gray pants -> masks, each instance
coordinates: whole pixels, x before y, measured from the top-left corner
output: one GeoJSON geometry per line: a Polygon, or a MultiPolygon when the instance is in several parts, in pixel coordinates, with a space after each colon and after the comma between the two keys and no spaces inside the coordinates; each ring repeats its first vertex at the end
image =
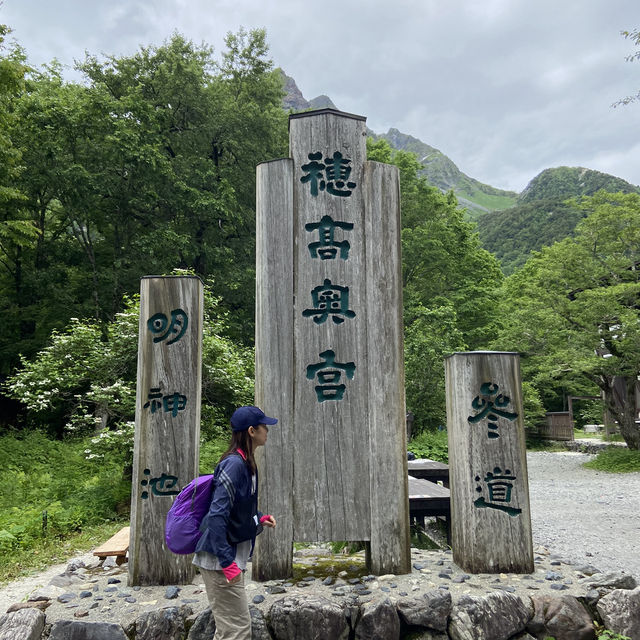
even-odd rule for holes
{"type": "Polygon", "coordinates": [[[214,640],[251,640],[251,621],[244,584],[244,572],[237,583],[230,585],[227,581],[222,571],[199,569],[203,578],[208,598],[215,621],[216,629],[214,640]]]}

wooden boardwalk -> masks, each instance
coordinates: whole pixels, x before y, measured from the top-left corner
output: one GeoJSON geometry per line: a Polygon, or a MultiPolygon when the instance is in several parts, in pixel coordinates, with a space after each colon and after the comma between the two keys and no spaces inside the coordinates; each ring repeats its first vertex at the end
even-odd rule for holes
{"type": "Polygon", "coordinates": [[[410,518],[412,522],[422,521],[426,517],[445,517],[447,529],[447,541],[450,541],[451,524],[450,519],[451,512],[450,499],[450,492],[448,486],[448,469],[447,465],[428,460],[417,460],[408,462],[408,464],[414,463],[413,468],[409,465],[409,476],[408,481],[410,518]],[[441,481],[446,482],[447,487],[421,477],[413,477],[419,473],[432,477],[437,476],[441,481]],[[434,463],[433,466],[427,463],[434,463]]]}
{"type": "Polygon", "coordinates": [[[413,477],[431,481],[432,482],[442,482],[443,486],[449,487],[449,468],[447,464],[428,459],[415,459],[407,462],[408,470],[409,475],[413,477]]]}

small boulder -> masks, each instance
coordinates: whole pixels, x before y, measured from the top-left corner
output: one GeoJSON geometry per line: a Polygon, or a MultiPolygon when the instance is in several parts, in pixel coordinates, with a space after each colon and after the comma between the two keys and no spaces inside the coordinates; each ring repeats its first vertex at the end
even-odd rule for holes
{"type": "Polygon", "coordinates": [[[180,638],[186,635],[185,619],[192,614],[192,610],[187,604],[180,607],[170,607],[142,614],[135,620],[135,636],[136,640],[174,640],[174,638],[180,638]]]}
{"type": "Polygon", "coordinates": [[[83,557],[78,557],[69,561],[68,565],[67,565],[65,573],[75,572],[79,569],[87,568],[86,567],[83,557]]]}
{"type": "Polygon", "coordinates": [[[525,630],[525,626],[529,620],[531,613],[530,606],[518,596],[505,591],[496,591],[484,596],[462,596],[457,603],[453,606],[448,627],[449,636],[454,640],[506,640],[525,630]]]}
{"type": "Polygon", "coordinates": [[[621,589],[634,590],[638,585],[636,579],[631,575],[621,572],[613,572],[605,574],[598,574],[586,583],[587,590],[596,590],[601,597],[611,592],[616,589],[621,589]]]}
{"type": "Polygon", "coordinates": [[[619,634],[628,636],[633,639],[640,638],[640,587],[630,590],[615,590],[601,598],[597,604],[597,609],[606,627],[619,634]]]}
{"type": "Polygon", "coordinates": [[[396,609],[389,599],[385,598],[386,599],[365,603],[362,608],[362,614],[357,624],[355,631],[355,636],[356,640],[396,640],[400,638],[400,621],[396,609]]]}
{"type": "Polygon", "coordinates": [[[549,596],[536,596],[531,597],[534,608],[534,615],[527,625],[527,631],[537,637],[553,637],[557,640],[594,640],[595,632],[591,616],[575,597],[569,595],[549,596]]]}
{"type": "Polygon", "coordinates": [[[57,601],[61,603],[66,604],[77,598],[77,594],[70,592],[69,592],[61,594],[62,595],[58,596],[57,601]]]}
{"type": "Polygon", "coordinates": [[[594,566],[590,564],[586,564],[588,565],[583,565],[577,568],[577,572],[582,574],[586,576],[592,576],[595,574],[602,573],[599,569],[594,566]]]}
{"type": "Polygon", "coordinates": [[[89,622],[81,621],[59,620],[52,625],[49,640],[67,640],[71,639],[94,640],[128,640],[121,625],[113,623],[101,622],[89,622]]]}
{"type": "Polygon", "coordinates": [[[83,578],[73,573],[65,573],[53,577],[50,581],[49,584],[57,587],[66,588],[75,584],[84,582],[83,578]]]}
{"type": "Polygon", "coordinates": [[[249,608],[251,619],[252,640],[272,640],[272,637],[268,629],[266,620],[261,610],[250,605],[249,608]]]}
{"type": "Polygon", "coordinates": [[[210,640],[214,635],[216,628],[215,621],[210,608],[207,608],[198,615],[195,620],[188,633],[187,640],[210,640]]]}
{"type": "Polygon", "coordinates": [[[180,590],[177,586],[168,586],[166,590],[165,589],[165,593],[164,597],[167,599],[174,599],[178,597],[180,590]]]}
{"type": "Polygon", "coordinates": [[[29,596],[29,600],[35,601],[44,600],[54,600],[60,595],[65,592],[65,589],[52,585],[47,585],[36,590],[32,592],[29,596]]]}
{"type": "Polygon", "coordinates": [[[28,608],[9,613],[0,617],[0,640],[40,640],[44,628],[45,618],[44,614],[39,610],[31,608],[28,608]]]}
{"type": "Polygon", "coordinates": [[[6,613],[10,613],[16,611],[29,608],[37,609],[43,611],[47,608],[52,604],[50,600],[39,600],[35,601],[31,600],[27,600],[29,601],[11,604],[6,613]]]}
{"type": "Polygon", "coordinates": [[[397,608],[400,618],[404,624],[410,627],[417,627],[441,631],[445,631],[447,628],[448,617],[452,609],[452,599],[451,595],[448,591],[440,590],[437,590],[425,593],[422,597],[411,599],[402,599],[398,601],[397,608]]]}
{"type": "Polygon", "coordinates": [[[319,596],[308,595],[310,596],[292,596],[283,598],[274,602],[269,611],[268,617],[269,625],[273,632],[275,640],[295,640],[299,638],[307,638],[311,640],[347,640],[350,630],[342,607],[336,603],[319,596]],[[313,635],[309,636],[310,631],[313,631],[313,635]]]}

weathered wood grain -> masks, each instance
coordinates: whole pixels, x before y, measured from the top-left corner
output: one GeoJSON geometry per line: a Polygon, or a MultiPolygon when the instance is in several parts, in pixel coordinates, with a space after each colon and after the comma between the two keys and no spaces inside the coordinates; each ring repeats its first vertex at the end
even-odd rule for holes
{"type": "Polygon", "coordinates": [[[367,541],[370,567],[380,573],[400,573],[410,570],[401,301],[400,235],[398,174],[395,168],[366,161],[366,130],[364,118],[328,110],[297,115],[290,117],[290,159],[258,166],[257,228],[256,403],[279,420],[259,458],[262,476],[261,506],[279,519],[276,531],[266,531],[259,539],[253,577],[263,580],[287,576],[291,569],[291,541],[367,541]],[[329,367],[345,388],[331,396],[323,379],[312,368],[334,358],[335,364],[329,367]],[[340,153],[345,174],[332,181],[328,168],[340,153]],[[321,289],[333,296],[328,312],[321,311],[322,303],[314,299],[321,289]],[[323,238],[337,251],[323,260],[318,247],[323,238]],[[314,165],[326,173],[312,176],[314,165]]]}
{"type": "Polygon", "coordinates": [[[135,440],[131,506],[131,531],[129,557],[129,585],[182,584],[190,582],[194,574],[190,556],[179,556],[170,552],[164,544],[164,523],[175,494],[198,474],[200,420],[203,284],[198,277],[144,277],[141,281],[135,440]],[[189,318],[183,336],[178,338],[184,318],[179,309],[189,318]],[[149,327],[148,321],[155,316],[157,320],[154,331],[149,327]],[[166,327],[162,328],[161,315],[166,319],[166,327]]]}
{"type": "Polygon", "coordinates": [[[364,119],[345,117],[331,113],[290,119],[290,152],[294,166],[295,240],[294,271],[294,342],[296,389],[294,416],[296,430],[294,472],[294,539],[298,541],[369,540],[369,486],[362,478],[369,478],[369,441],[367,409],[368,381],[367,322],[365,300],[365,267],[363,178],[366,155],[366,131],[364,119]],[[309,183],[300,182],[304,172],[302,167],[310,162],[309,153],[320,153],[323,160],[337,151],[350,161],[350,180],[356,184],[347,198],[320,191],[316,197],[311,196],[309,183]],[[355,363],[353,380],[341,379],[346,388],[342,401],[318,401],[315,388],[318,382],[306,378],[307,366],[323,361],[320,354],[331,349],[338,363],[355,363]],[[349,307],[356,315],[337,325],[329,318],[320,325],[301,313],[311,306],[311,291],[326,280],[349,289],[349,307]],[[311,257],[308,245],[319,239],[319,231],[310,232],[305,229],[306,224],[318,223],[327,214],[334,220],[354,224],[351,230],[335,230],[335,240],[350,242],[348,258],[327,260],[311,257]]]}
{"type": "Polygon", "coordinates": [[[368,400],[367,415],[369,431],[371,528],[370,539],[370,568],[374,574],[410,572],[410,545],[406,447],[404,371],[402,320],[402,288],[400,234],[400,196],[398,171],[396,167],[368,161],[365,165],[365,215],[366,265],[365,271],[368,360],[368,400]]]}
{"type": "Polygon", "coordinates": [[[445,360],[447,413],[452,521],[452,545],[454,561],[465,570],[474,573],[532,573],[533,557],[519,357],[516,353],[483,352],[455,353],[445,360]]]}
{"type": "Polygon", "coordinates": [[[105,542],[93,550],[93,555],[100,557],[113,556],[119,556],[126,555],[129,548],[130,540],[130,527],[124,527],[105,542]]]}
{"type": "Polygon", "coordinates": [[[290,158],[261,164],[257,166],[256,228],[256,326],[255,341],[256,375],[255,401],[267,414],[278,418],[278,424],[270,428],[267,444],[256,451],[260,482],[259,491],[260,511],[275,516],[277,523],[276,529],[267,529],[257,538],[252,567],[253,579],[265,580],[289,577],[291,573],[293,540],[293,444],[295,440],[293,412],[294,390],[293,312],[293,164],[290,158]]]}

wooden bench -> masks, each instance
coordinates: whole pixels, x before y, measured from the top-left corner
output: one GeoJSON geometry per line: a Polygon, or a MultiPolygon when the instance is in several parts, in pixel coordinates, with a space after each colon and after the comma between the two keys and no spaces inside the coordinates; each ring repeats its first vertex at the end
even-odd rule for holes
{"type": "Polygon", "coordinates": [[[130,531],[130,527],[128,526],[123,528],[119,531],[107,541],[98,547],[93,551],[93,555],[99,557],[104,560],[108,556],[116,556],[116,564],[121,565],[126,561],[126,558],[129,547],[130,531]]]}
{"type": "Polygon", "coordinates": [[[448,488],[427,480],[416,478],[409,476],[408,480],[409,496],[409,506],[410,518],[413,522],[428,516],[444,517],[446,522],[447,534],[447,542],[450,543],[450,533],[451,529],[450,520],[451,511],[450,502],[450,492],[448,488]]]}
{"type": "Polygon", "coordinates": [[[408,472],[410,476],[434,482],[442,482],[443,486],[449,487],[449,468],[447,464],[428,459],[415,459],[407,462],[408,472]]]}

